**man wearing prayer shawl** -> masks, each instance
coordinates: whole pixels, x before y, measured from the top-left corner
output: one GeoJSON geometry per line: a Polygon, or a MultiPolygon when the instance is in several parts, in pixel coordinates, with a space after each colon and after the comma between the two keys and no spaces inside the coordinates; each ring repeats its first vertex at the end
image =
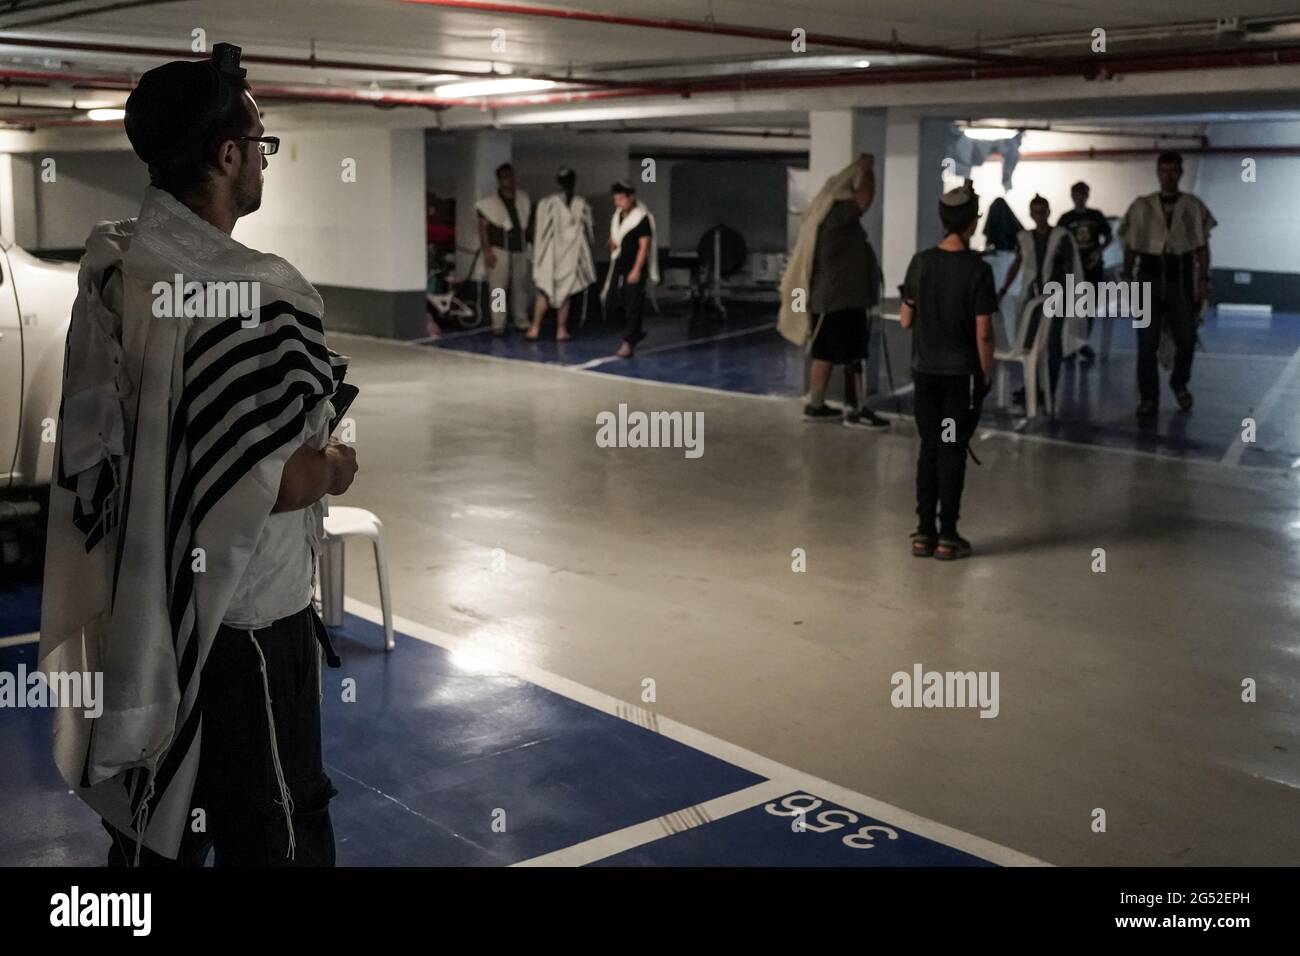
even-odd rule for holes
{"type": "Polygon", "coordinates": [[[1211,295],[1210,234],[1217,222],[1201,199],[1178,188],[1184,171],[1181,154],[1166,151],[1157,158],[1157,176],[1161,190],[1135,199],[1118,228],[1125,247],[1123,274],[1126,280],[1149,283],[1148,303],[1150,312],[1146,326],[1138,326],[1137,380],[1139,395],[1137,418],[1151,420],[1158,416],[1160,393],[1158,360],[1163,363],[1164,353],[1171,352],[1169,385],[1181,412],[1191,411],[1195,401],[1188,387],[1203,311],[1211,295]]]}
{"type": "Polygon", "coordinates": [[[592,209],[583,197],[576,194],[576,175],[572,169],[563,166],[556,177],[561,190],[542,199],[536,209],[533,278],[538,290],[532,325],[527,334],[528,340],[539,338],[542,321],[548,308],[557,309],[557,341],[569,341],[567,326],[572,296],[581,291],[585,308],[585,290],[596,280],[591,245],[594,238],[592,209]]]}
{"type": "Polygon", "coordinates": [[[335,792],[322,766],[318,685],[321,648],[338,664],[311,604],[325,495],[345,493],[357,468],[352,450],[328,437],[333,394],[347,366],[325,345],[320,294],[286,260],[244,246],[230,237],[237,219],[260,207],[263,171],[279,140],[266,135],[235,47],[218,43],[209,62],[176,61],[146,72],[126,103],[125,132],[151,174],[138,219],[96,225],[88,238],[68,335],[50,507],[39,664],[44,671],[89,670],[104,674],[104,708],[95,719],[71,708],[55,708],[54,759],[67,784],[100,815],[112,840],[109,864],[201,865],[212,847],[219,865],[329,865],[335,854],[327,803],[335,792]]]}
{"type": "Polygon", "coordinates": [[[525,191],[516,188],[514,172],[511,163],[504,163],[495,170],[499,188],[495,193],[479,200],[476,206],[482,260],[489,291],[492,330],[495,335],[504,336],[506,329],[508,307],[516,330],[522,332],[529,329],[530,268],[527,248],[533,234],[533,217],[530,197],[525,191]]]}

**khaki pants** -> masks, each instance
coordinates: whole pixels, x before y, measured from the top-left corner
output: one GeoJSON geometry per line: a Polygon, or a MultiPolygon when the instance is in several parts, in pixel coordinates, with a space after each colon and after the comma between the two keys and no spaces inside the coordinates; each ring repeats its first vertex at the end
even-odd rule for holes
{"type": "Polygon", "coordinates": [[[488,297],[488,306],[491,311],[491,323],[494,331],[504,331],[507,323],[507,306],[512,315],[515,327],[521,331],[530,327],[529,312],[531,286],[530,265],[524,252],[509,252],[496,246],[492,250],[496,258],[495,266],[487,269],[488,297]]]}

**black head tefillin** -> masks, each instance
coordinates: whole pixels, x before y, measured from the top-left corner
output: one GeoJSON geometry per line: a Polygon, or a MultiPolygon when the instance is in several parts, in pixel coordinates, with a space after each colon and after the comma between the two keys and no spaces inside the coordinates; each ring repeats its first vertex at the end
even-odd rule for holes
{"type": "Polygon", "coordinates": [[[239,46],[223,42],[214,45],[211,52],[211,60],[219,73],[228,76],[240,78],[245,78],[247,74],[246,70],[239,65],[242,51],[239,46]]]}

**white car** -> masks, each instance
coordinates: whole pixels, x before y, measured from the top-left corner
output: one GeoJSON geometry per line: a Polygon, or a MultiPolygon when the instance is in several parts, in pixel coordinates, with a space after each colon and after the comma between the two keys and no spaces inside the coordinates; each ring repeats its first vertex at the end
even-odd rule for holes
{"type": "Polygon", "coordinates": [[[58,417],[66,336],[77,291],[78,264],[38,259],[0,236],[0,493],[45,487],[51,483],[54,427],[58,417]]]}

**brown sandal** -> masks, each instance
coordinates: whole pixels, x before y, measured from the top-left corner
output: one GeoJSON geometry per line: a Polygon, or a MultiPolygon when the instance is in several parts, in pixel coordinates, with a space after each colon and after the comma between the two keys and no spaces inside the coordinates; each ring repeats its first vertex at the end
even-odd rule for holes
{"type": "Polygon", "coordinates": [[[918,532],[911,535],[911,549],[913,557],[929,557],[934,555],[937,542],[937,538],[935,535],[918,532]]]}
{"type": "Polygon", "coordinates": [[[956,560],[970,556],[972,549],[970,541],[955,535],[950,537],[940,536],[934,555],[938,560],[956,560]]]}

